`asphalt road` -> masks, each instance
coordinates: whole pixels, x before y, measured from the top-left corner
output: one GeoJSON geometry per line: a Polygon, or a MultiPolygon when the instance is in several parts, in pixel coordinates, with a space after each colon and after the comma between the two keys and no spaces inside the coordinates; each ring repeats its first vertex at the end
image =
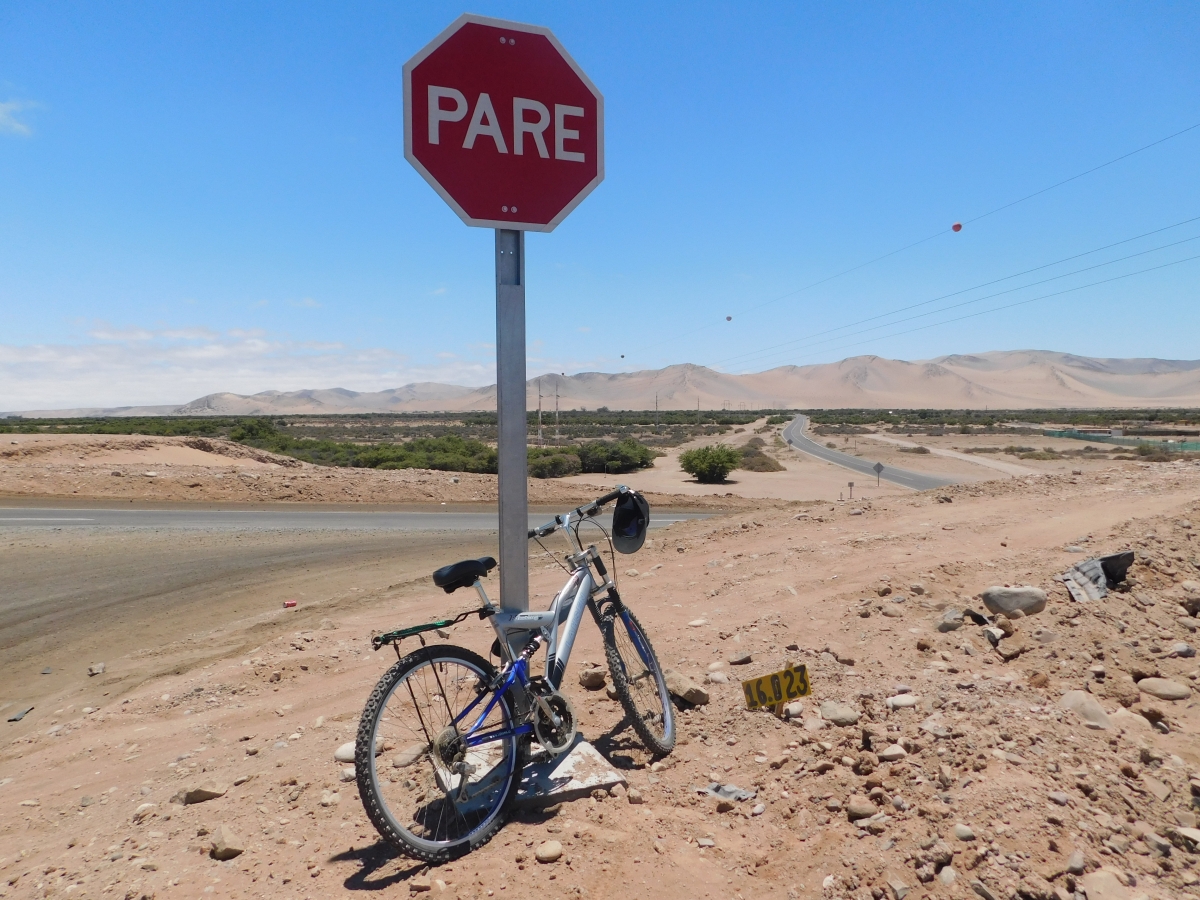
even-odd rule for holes
{"type": "MultiPolygon", "coordinates": [[[[497,531],[498,521],[496,512],[429,512],[287,509],[156,509],[22,507],[9,505],[0,508],[0,529],[26,528],[189,529],[212,531],[254,530],[258,531],[357,530],[384,530],[410,532],[446,531],[497,531]]],[[[683,520],[708,517],[705,513],[651,512],[651,529],[683,520]]],[[[549,522],[553,514],[541,512],[529,514],[530,528],[549,522]]],[[[606,525],[610,518],[602,515],[599,520],[606,525]]]]}
{"type": "MultiPolygon", "coordinates": [[[[783,431],[783,437],[793,448],[820,459],[862,474],[869,477],[876,477],[875,462],[826,447],[804,435],[809,419],[802,415],[798,415],[783,431]]],[[[885,466],[879,476],[881,480],[918,491],[938,488],[957,483],[956,479],[931,475],[885,466]]]]}

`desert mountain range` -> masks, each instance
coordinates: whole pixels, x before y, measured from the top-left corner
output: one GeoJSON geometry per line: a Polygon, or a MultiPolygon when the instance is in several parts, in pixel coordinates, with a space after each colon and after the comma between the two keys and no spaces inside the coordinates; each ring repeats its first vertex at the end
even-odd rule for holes
{"type": "MultiPolygon", "coordinates": [[[[1049,351],[1028,350],[945,356],[923,361],[892,360],[876,356],[858,356],[827,364],[776,367],[760,373],[733,375],[689,363],[660,369],[621,373],[547,374],[528,380],[528,409],[536,408],[540,386],[543,408],[553,410],[556,388],[561,409],[653,409],[724,409],[916,408],[979,409],[1200,407],[1200,360],[1102,359],[1049,351]]],[[[495,385],[475,388],[425,381],[379,392],[357,392],[340,388],[291,391],[266,391],[248,396],[217,392],[178,406],[24,411],[23,416],[244,415],[348,414],[424,411],[482,411],[495,409],[495,385]]]]}

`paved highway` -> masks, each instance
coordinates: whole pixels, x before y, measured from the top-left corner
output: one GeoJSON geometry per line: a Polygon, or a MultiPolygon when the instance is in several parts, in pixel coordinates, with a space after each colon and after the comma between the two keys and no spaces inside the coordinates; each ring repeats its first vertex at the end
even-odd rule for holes
{"type": "MultiPolygon", "coordinates": [[[[283,509],[145,509],[20,507],[8,505],[0,508],[0,528],[111,528],[189,529],[213,531],[251,530],[388,530],[414,532],[439,531],[497,531],[498,521],[496,512],[410,512],[398,511],[283,509]]],[[[707,517],[705,513],[651,512],[651,528],[660,527],[682,520],[707,517]]],[[[549,521],[553,513],[531,513],[529,520],[531,528],[549,521]]],[[[601,516],[600,521],[607,527],[612,517],[601,516]]]]}
{"type": "MultiPolygon", "coordinates": [[[[795,449],[820,459],[843,467],[870,477],[876,477],[873,461],[828,448],[804,435],[809,419],[802,415],[798,415],[783,431],[783,438],[795,449]]],[[[904,487],[920,491],[938,488],[957,483],[955,479],[926,474],[885,466],[878,478],[904,487]]]]}

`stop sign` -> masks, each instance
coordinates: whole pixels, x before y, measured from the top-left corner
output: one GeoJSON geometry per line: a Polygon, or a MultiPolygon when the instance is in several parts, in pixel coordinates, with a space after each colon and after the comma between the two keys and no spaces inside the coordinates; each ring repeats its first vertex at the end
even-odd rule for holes
{"type": "Polygon", "coordinates": [[[457,20],[404,65],[405,156],[467,224],[498,229],[552,231],[603,179],[603,96],[547,28],[465,14],[457,20]]]}

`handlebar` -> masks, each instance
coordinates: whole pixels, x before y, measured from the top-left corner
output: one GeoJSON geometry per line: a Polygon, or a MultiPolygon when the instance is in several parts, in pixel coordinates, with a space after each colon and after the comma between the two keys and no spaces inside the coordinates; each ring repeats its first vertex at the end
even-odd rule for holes
{"type": "MultiPolygon", "coordinates": [[[[624,493],[630,489],[623,485],[619,485],[616,489],[587,504],[581,506],[572,511],[574,515],[580,518],[596,516],[602,507],[619,498],[624,493]]],[[[568,523],[562,521],[562,516],[557,516],[551,521],[528,531],[527,539],[540,538],[551,534],[561,526],[568,523]]],[[[566,520],[570,519],[569,513],[566,520]]]]}

